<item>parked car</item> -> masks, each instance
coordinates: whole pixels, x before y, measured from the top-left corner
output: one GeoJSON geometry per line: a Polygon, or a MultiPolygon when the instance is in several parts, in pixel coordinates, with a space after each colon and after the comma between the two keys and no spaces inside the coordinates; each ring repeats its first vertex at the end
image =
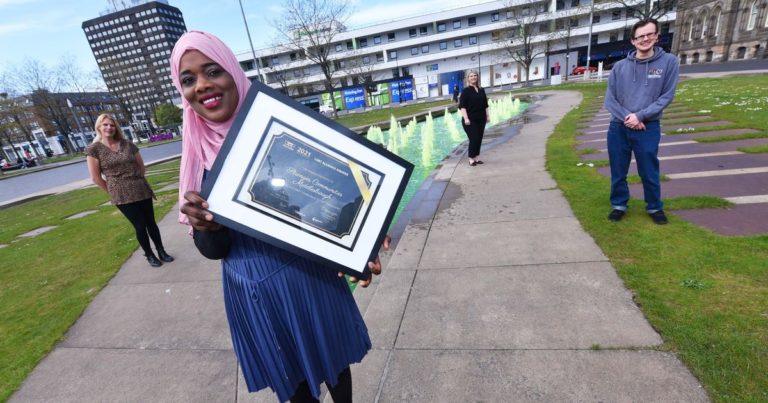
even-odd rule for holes
{"type": "MultiPolygon", "coordinates": [[[[574,75],[581,75],[585,73],[587,69],[587,66],[577,66],[572,70],[571,74],[574,75]]],[[[593,66],[589,66],[588,68],[590,73],[598,71],[597,67],[593,66]]]]}
{"type": "Polygon", "coordinates": [[[323,104],[319,106],[319,112],[324,115],[327,116],[332,115],[334,111],[333,107],[329,105],[325,104],[323,104]]]}

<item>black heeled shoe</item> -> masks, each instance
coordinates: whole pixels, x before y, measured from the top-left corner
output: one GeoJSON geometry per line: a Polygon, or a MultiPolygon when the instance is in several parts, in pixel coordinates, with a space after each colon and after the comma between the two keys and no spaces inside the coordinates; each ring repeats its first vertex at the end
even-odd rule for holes
{"type": "Polygon", "coordinates": [[[147,259],[147,260],[152,267],[159,267],[163,264],[162,263],[154,254],[147,254],[149,255],[145,255],[147,259]]]}
{"type": "Polygon", "coordinates": [[[164,262],[169,263],[174,261],[174,258],[168,254],[166,252],[164,249],[159,249],[158,251],[158,255],[161,261],[162,260],[164,262]]]}

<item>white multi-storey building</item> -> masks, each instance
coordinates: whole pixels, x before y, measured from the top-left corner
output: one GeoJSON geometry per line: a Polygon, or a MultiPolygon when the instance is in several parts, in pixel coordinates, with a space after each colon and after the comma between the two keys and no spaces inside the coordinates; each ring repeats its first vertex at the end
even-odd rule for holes
{"type": "MultiPolygon", "coordinates": [[[[567,75],[575,66],[594,65],[601,61],[610,63],[623,57],[632,47],[629,41],[629,29],[638,20],[634,11],[617,2],[593,4],[588,0],[513,0],[509,1],[495,1],[390,21],[352,30],[342,30],[335,35],[330,47],[330,57],[334,62],[334,79],[338,78],[337,108],[352,109],[398,101],[401,91],[405,100],[450,95],[455,84],[462,88],[465,72],[471,69],[479,70],[482,87],[510,85],[526,81],[526,68],[511,57],[507,48],[521,40],[520,23],[532,26],[535,57],[529,68],[529,80],[543,80],[555,75],[567,75]]],[[[239,54],[238,58],[249,77],[254,78],[260,73],[265,82],[314,107],[330,101],[323,86],[324,78],[320,67],[303,57],[303,52],[279,47],[256,51],[260,68],[257,73],[251,52],[239,54]]],[[[669,50],[676,11],[668,10],[661,19],[661,45],[669,50]]]]}

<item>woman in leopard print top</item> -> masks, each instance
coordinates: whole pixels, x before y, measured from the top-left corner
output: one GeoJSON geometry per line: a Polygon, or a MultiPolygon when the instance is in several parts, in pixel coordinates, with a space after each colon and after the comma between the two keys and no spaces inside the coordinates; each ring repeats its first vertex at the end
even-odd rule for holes
{"type": "Polygon", "coordinates": [[[95,126],[96,137],[86,150],[88,168],[92,181],[109,194],[111,201],[126,217],[134,227],[137,239],[150,265],[157,268],[164,262],[171,262],[175,259],[166,253],[163,247],[160,232],[155,220],[152,202],[154,194],[144,176],[145,167],[138,149],[133,143],[125,139],[121,129],[112,115],[102,114],[97,118],[95,126]],[[159,253],[156,257],[150,246],[150,237],[159,253]]]}

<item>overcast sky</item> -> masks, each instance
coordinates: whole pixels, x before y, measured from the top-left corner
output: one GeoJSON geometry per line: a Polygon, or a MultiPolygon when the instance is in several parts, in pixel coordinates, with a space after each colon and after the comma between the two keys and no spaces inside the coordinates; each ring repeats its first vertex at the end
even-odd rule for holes
{"type": "MultiPolygon", "coordinates": [[[[101,12],[107,9],[108,0],[0,0],[0,73],[13,67],[21,65],[28,59],[37,60],[51,67],[64,57],[73,58],[85,73],[98,69],[81,26],[82,22],[99,16],[101,12]]],[[[237,53],[250,50],[238,0],[205,1],[185,0],[169,0],[169,4],[182,10],[187,29],[207,31],[217,35],[237,53]]],[[[347,24],[350,28],[479,3],[489,0],[351,0],[354,12],[347,24]]],[[[280,0],[242,0],[243,5],[255,48],[265,47],[274,42],[275,34],[269,22],[280,14],[280,0]]]]}

